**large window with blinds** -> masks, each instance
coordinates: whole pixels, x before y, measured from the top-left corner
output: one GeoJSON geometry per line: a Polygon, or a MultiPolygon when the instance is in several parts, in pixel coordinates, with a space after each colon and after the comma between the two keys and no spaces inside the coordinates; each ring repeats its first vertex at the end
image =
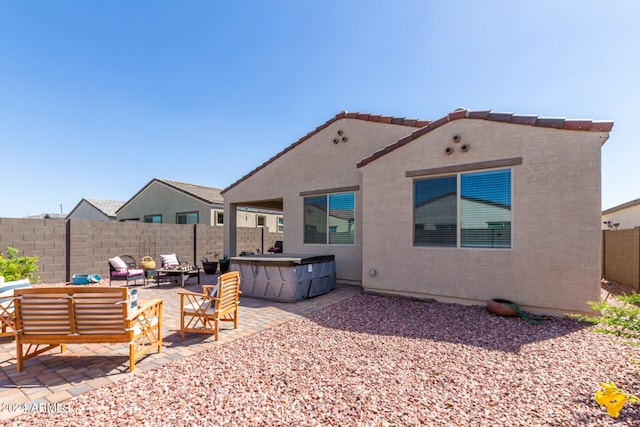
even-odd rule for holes
{"type": "Polygon", "coordinates": [[[352,245],[355,241],[355,193],[350,192],[346,193],[341,193],[322,195],[316,195],[304,198],[304,244],[313,244],[352,245]]]}
{"type": "Polygon", "coordinates": [[[511,168],[478,172],[465,173],[414,180],[414,246],[480,248],[511,248],[511,168]]]}

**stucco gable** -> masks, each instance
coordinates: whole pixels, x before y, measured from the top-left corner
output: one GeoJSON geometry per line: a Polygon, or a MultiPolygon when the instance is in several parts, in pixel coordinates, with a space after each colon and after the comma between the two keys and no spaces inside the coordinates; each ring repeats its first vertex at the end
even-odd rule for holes
{"type": "Polygon", "coordinates": [[[94,207],[99,211],[107,216],[111,217],[115,217],[117,210],[125,203],[121,201],[107,200],[88,198],[83,199],[94,207]]]}
{"type": "Polygon", "coordinates": [[[184,194],[195,198],[208,204],[223,204],[223,199],[221,193],[221,189],[213,187],[209,187],[195,184],[187,183],[160,178],[154,178],[148,183],[131,198],[120,207],[117,212],[121,211],[154,183],[158,183],[184,194]]]}
{"type": "Polygon", "coordinates": [[[522,115],[511,113],[494,112],[490,110],[476,110],[458,109],[445,116],[428,123],[423,127],[365,158],[357,164],[358,169],[374,161],[388,153],[454,120],[483,120],[521,125],[542,127],[576,131],[609,132],[613,126],[613,121],[599,121],[588,119],[571,119],[547,117],[542,117],[535,115],[522,115]]]}
{"type": "Polygon", "coordinates": [[[76,212],[80,207],[85,205],[88,206],[107,217],[114,219],[116,218],[116,213],[119,208],[123,206],[124,202],[120,201],[108,200],[92,198],[82,198],[70,212],[65,218],[72,218],[76,212]]]}
{"type": "Polygon", "coordinates": [[[368,113],[349,112],[343,111],[334,117],[307,134],[250,172],[220,192],[223,194],[266,167],[285,154],[297,147],[334,123],[343,119],[352,119],[375,123],[389,124],[405,126],[411,128],[420,128],[429,124],[429,121],[399,117],[372,114],[368,113]]]}

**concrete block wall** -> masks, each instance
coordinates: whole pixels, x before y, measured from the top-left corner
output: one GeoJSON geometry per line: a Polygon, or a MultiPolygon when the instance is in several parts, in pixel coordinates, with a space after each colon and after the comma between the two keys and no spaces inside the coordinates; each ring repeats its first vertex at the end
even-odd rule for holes
{"type": "Polygon", "coordinates": [[[618,230],[609,230],[603,231],[603,276],[608,279],[634,287],[636,290],[640,290],[640,226],[632,229],[618,230]]]}
{"type": "Polygon", "coordinates": [[[236,233],[237,241],[237,256],[242,252],[253,252],[255,253],[258,248],[263,253],[267,253],[268,248],[272,247],[276,240],[282,240],[282,233],[276,232],[270,232],[266,229],[261,227],[259,228],[238,228],[236,233]]]}
{"type": "Polygon", "coordinates": [[[19,250],[18,256],[35,256],[39,257],[38,265],[40,270],[34,274],[40,277],[42,281],[56,282],[65,281],[66,251],[66,227],[64,221],[43,219],[30,219],[0,218],[0,251],[6,256],[6,247],[13,247],[19,250]]]}
{"type": "Polygon", "coordinates": [[[216,261],[224,256],[223,243],[223,227],[219,226],[211,226],[198,224],[196,230],[197,258],[197,264],[200,265],[203,257],[207,258],[211,261],[216,261]]]}
{"type": "MultiPolygon", "coordinates": [[[[37,275],[43,283],[69,282],[74,274],[98,274],[107,280],[109,276],[108,259],[117,255],[129,255],[139,262],[143,256],[151,256],[159,267],[161,263],[160,255],[175,253],[181,261],[185,261],[191,264],[200,265],[203,257],[214,259],[217,252],[219,258],[224,257],[223,238],[223,228],[200,224],[194,225],[172,224],[151,224],[136,222],[114,222],[92,221],[76,219],[60,220],[0,218],[0,251],[4,253],[8,246],[18,249],[21,256],[39,256],[37,275]]],[[[282,233],[270,233],[261,228],[240,228],[238,247],[257,249],[264,240],[265,251],[277,240],[282,240],[282,233]]]]}

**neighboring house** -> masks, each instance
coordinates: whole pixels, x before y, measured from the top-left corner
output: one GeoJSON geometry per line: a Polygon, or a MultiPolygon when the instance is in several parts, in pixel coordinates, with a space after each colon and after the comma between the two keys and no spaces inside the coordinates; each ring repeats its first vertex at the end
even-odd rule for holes
{"type": "MultiPolygon", "coordinates": [[[[491,298],[510,299],[531,312],[561,315],[567,312],[591,312],[587,302],[599,299],[601,272],[601,181],[601,148],[614,124],[610,121],[574,120],[459,109],[437,120],[427,121],[357,113],[341,112],[224,190],[225,216],[234,215],[241,206],[281,210],[288,220],[283,236],[285,251],[302,254],[334,254],[339,282],[361,284],[367,292],[400,295],[467,304],[484,304],[491,298]]],[[[235,224],[225,222],[225,253],[237,254],[235,224]]]]}
{"type": "Polygon", "coordinates": [[[71,211],[66,217],[68,219],[84,219],[94,221],[117,221],[116,211],[125,203],[121,201],[106,200],[90,198],[83,198],[71,211]]]}
{"type": "MultiPolygon", "coordinates": [[[[224,207],[221,189],[159,178],[154,178],[116,211],[118,221],[136,221],[152,223],[185,224],[203,224],[223,227],[224,221],[224,207]]],[[[264,227],[271,232],[281,232],[283,227],[282,215],[268,210],[241,208],[237,213],[236,221],[239,227],[264,227]]]]}
{"type": "Polygon", "coordinates": [[[634,199],[634,200],[618,205],[603,211],[602,214],[602,229],[607,230],[611,229],[615,230],[620,229],[631,229],[640,226],[640,199],[634,199]]]}
{"type": "Polygon", "coordinates": [[[31,219],[45,219],[64,220],[67,216],[64,214],[48,213],[43,213],[43,214],[27,216],[24,218],[31,219]]]}

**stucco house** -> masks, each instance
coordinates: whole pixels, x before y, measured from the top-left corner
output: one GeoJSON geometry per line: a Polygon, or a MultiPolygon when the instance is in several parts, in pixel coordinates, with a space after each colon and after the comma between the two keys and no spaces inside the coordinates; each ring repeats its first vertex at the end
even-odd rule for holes
{"type": "Polygon", "coordinates": [[[116,221],[117,219],[116,211],[125,203],[121,201],[106,200],[91,198],[83,198],[71,211],[66,217],[66,219],[84,219],[94,221],[116,221]]]}
{"type": "MultiPolygon", "coordinates": [[[[222,227],[224,223],[224,207],[221,189],[217,188],[159,178],[154,178],[116,211],[118,221],[136,221],[152,223],[179,224],[203,224],[222,227]]],[[[271,232],[282,231],[283,225],[282,214],[262,209],[246,209],[238,210],[236,221],[239,227],[262,227],[271,232]]]]}
{"type": "MultiPolygon", "coordinates": [[[[335,254],[338,282],[361,284],[366,292],[434,299],[438,301],[484,305],[490,298],[510,299],[529,312],[561,315],[567,312],[591,312],[587,302],[599,299],[601,272],[601,146],[608,138],[613,121],[576,120],[459,109],[433,121],[427,121],[369,114],[341,112],[222,191],[226,217],[234,217],[240,205],[281,210],[288,223],[283,235],[286,252],[305,254],[335,254]]],[[[228,221],[225,226],[225,252],[236,255],[236,224],[228,221]]]]}
{"type": "Polygon", "coordinates": [[[612,230],[632,229],[640,226],[640,199],[635,199],[630,201],[605,210],[602,213],[602,230],[612,230]]]}

